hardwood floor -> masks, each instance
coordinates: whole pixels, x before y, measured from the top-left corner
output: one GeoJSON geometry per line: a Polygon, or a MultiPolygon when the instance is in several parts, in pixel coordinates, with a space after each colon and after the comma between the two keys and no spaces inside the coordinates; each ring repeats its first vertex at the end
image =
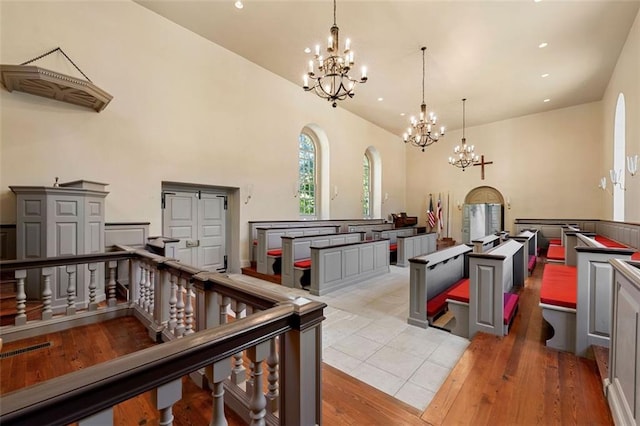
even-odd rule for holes
{"type": "MultiPolygon", "coordinates": [[[[501,338],[480,333],[473,341],[424,413],[389,396],[323,363],[323,424],[328,425],[439,425],[458,424],[527,425],[540,424],[583,425],[609,425],[613,423],[602,389],[595,361],[548,349],[543,344],[549,330],[542,318],[538,303],[542,263],[521,291],[520,308],[509,335],[501,338]]],[[[141,324],[130,317],[7,344],[3,348],[3,353],[16,348],[49,341],[54,344],[50,347],[0,360],[0,395],[5,393],[153,345],[141,324]]],[[[174,406],[175,425],[207,425],[211,417],[211,395],[184,379],[183,400],[174,406]]],[[[117,406],[115,410],[115,425],[157,424],[158,418],[147,393],[117,406]]],[[[242,425],[242,420],[228,412],[229,425],[242,425]]]]}

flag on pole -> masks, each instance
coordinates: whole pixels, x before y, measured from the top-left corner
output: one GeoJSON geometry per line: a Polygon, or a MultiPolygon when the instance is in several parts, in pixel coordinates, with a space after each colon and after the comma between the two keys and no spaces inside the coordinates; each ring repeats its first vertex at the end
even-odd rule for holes
{"type": "Polygon", "coordinates": [[[443,217],[441,199],[440,194],[438,195],[437,208],[437,212],[438,226],[441,231],[443,228],[443,217]]]}
{"type": "Polygon", "coordinates": [[[430,228],[434,228],[436,223],[436,218],[434,213],[432,195],[430,194],[429,208],[427,213],[428,215],[428,223],[430,227],[430,228]]]}

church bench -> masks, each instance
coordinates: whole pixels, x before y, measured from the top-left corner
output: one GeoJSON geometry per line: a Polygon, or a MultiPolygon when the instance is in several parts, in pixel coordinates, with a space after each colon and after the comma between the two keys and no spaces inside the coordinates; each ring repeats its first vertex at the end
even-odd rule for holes
{"type": "Polygon", "coordinates": [[[425,233],[412,236],[397,236],[397,253],[396,266],[406,267],[409,266],[409,259],[421,255],[435,252],[437,247],[437,233],[425,233]]]}
{"type": "Polygon", "coordinates": [[[389,272],[389,239],[362,241],[346,244],[341,244],[322,247],[311,247],[311,283],[309,289],[312,295],[321,296],[336,290],[389,272]]]}
{"type": "Polygon", "coordinates": [[[482,253],[487,251],[499,245],[501,241],[500,236],[492,234],[472,241],[473,247],[473,253],[482,253]]]}
{"type": "Polygon", "coordinates": [[[282,236],[301,236],[334,233],[338,232],[339,226],[335,225],[333,226],[324,226],[293,228],[258,228],[258,242],[256,254],[257,263],[256,268],[257,272],[270,275],[279,274],[281,265],[282,236]]]}
{"type": "Polygon", "coordinates": [[[380,231],[385,230],[389,230],[394,229],[394,225],[391,223],[383,223],[379,224],[354,224],[348,225],[347,232],[365,232],[365,240],[374,240],[373,233],[374,230],[380,231]]]}
{"type": "Polygon", "coordinates": [[[526,245],[515,240],[509,239],[497,247],[485,253],[469,253],[469,281],[449,291],[447,297],[448,307],[456,319],[451,333],[471,339],[478,331],[485,332],[500,336],[508,334],[509,327],[515,316],[518,306],[519,296],[513,292],[515,288],[523,286],[527,275],[525,260],[526,256],[526,245]]]}
{"type": "Polygon", "coordinates": [[[379,229],[372,229],[372,236],[373,240],[384,239],[389,239],[389,251],[390,261],[397,260],[397,248],[398,250],[397,238],[401,236],[412,236],[416,235],[417,228],[411,227],[404,227],[406,228],[392,229],[387,229],[383,230],[379,229]]]}
{"type": "Polygon", "coordinates": [[[523,261],[525,265],[524,267],[530,276],[531,275],[536,265],[537,261],[536,250],[537,252],[537,245],[535,240],[536,234],[532,232],[528,231],[524,231],[519,234],[515,236],[511,236],[508,238],[518,241],[524,245],[524,254],[523,261]]]}
{"type": "Polygon", "coordinates": [[[317,235],[301,236],[282,236],[281,280],[281,284],[285,286],[295,288],[308,287],[310,283],[311,255],[311,246],[319,247],[357,242],[362,240],[364,234],[360,232],[355,233],[338,233],[317,235]]]}
{"type": "Polygon", "coordinates": [[[575,354],[581,356],[586,356],[589,346],[596,345],[608,347],[611,334],[612,303],[614,294],[613,270],[610,259],[630,260],[635,250],[612,240],[600,237],[590,238],[578,233],[578,240],[576,249],[577,255],[577,297],[576,320],[576,341],[575,354]]]}
{"type": "Polygon", "coordinates": [[[335,219],[333,220],[275,220],[269,221],[265,220],[255,221],[249,221],[249,235],[248,233],[250,264],[255,263],[257,258],[258,234],[257,228],[298,228],[307,227],[330,226],[339,226],[338,232],[347,232],[347,226],[355,224],[376,224],[380,225],[385,223],[384,219],[335,219]]]}
{"type": "Polygon", "coordinates": [[[540,291],[540,304],[543,318],[553,327],[553,336],[546,341],[546,345],[552,348],[564,351],[574,352],[575,348],[576,318],[577,292],[577,267],[548,263],[544,267],[540,291]]]}
{"type": "MultiPolygon", "coordinates": [[[[428,314],[427,307],[430,300],[445,292],[462,279],[468,277],[468,255],[473,249],[469,246],[463,244],[428,254],[417,256],[409,259],[410,269],[410,294],[408,323],[426,329],[433,317],[428,314]]],[[[436,307],[432,301],[430,310],[433,315],[446,310],[446,305],[436,307]]]]}

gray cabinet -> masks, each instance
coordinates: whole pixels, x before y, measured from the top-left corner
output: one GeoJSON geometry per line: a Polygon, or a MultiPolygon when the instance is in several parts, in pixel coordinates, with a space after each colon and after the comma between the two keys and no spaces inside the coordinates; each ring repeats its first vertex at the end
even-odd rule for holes
{"type": "MultiPolygon", "coordinates": [[[[16,259],[29,259],[97,253],[103,252],[105,244],[104,237],[105,217],[104,210],[107,184],[81,180],[50,187],[40,186],[13,186],[9,187],[17,195],[16,259]]],[[[69,277],[65,268],[60,267],[51,279],[53,313],[63,312],[65,307],[69,277]]],[[[88,285],[89,275],[86,265],[78,265],[75,277],[77,307],[82,308],[86,307],[88,302],[88,285]]],[[[27,299],[41,299],[41,279],[39,271],[30,271],[26,283],[27,299]]],[[[104,274],[103,265],[99,265],[96,272],[97,292],[97,301],[104,300],[104,274]]]]}

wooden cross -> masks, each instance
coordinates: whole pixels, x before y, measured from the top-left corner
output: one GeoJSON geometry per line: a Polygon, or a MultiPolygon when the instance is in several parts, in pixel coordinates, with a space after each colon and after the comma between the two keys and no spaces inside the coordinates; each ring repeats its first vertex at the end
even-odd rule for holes
{"type": "Polygon", "coordinates": [[[481,160],[479,163],[475,164],[472,165],[475,166],[481,166],[481,180],[484,180],[485,178],[485,165],[493,164],[493,161],[485,162],[484,157],[484,155],[481,155],[481,160]]]}

